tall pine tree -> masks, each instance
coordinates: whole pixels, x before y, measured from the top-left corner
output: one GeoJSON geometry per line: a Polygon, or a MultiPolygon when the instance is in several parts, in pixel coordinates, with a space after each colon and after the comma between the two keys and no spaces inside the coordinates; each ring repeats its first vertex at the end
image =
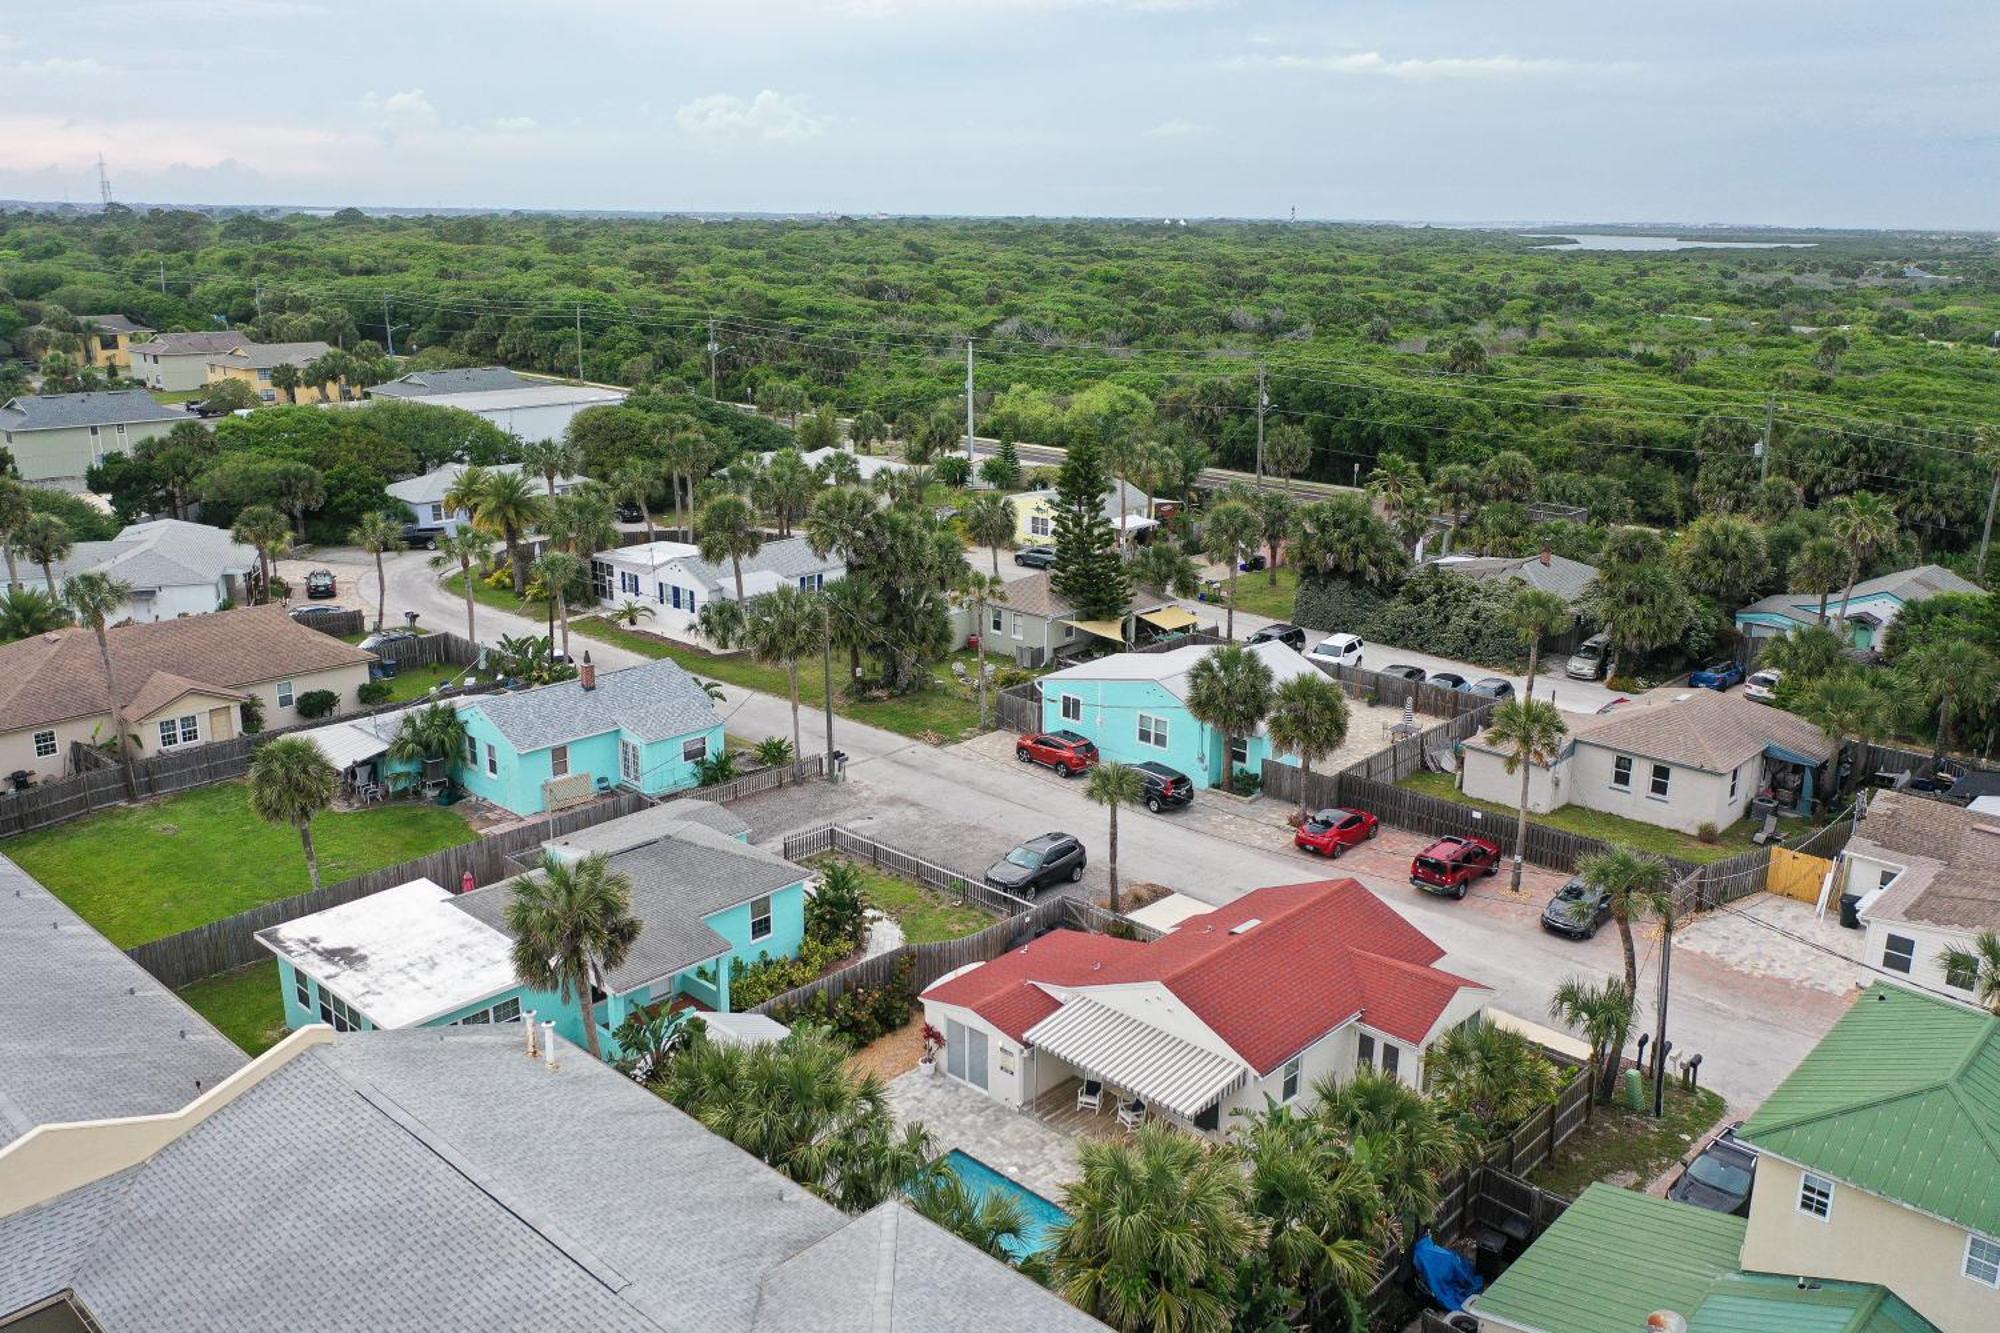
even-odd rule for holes
{"type": "Polygon", "coordinates": [[[1097,444],[1081,442],[1070,445],[1057,481],[1054,526],[1056,561],[1051,581],[1055,591],[1074,608],[1081,619],[1121,621],[1130,606],[1130,584],[1111,521],[1104,514],[1104,499],[1110,488],[1097,444]]]}

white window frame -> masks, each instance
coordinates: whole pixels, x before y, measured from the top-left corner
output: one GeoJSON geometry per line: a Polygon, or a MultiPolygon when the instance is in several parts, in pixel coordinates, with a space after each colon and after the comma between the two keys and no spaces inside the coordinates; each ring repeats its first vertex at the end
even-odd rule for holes
{"type": "Polygon", "coordinates": [[[164,751],[185,745],[198,744],[200,740],[199,715],[184,715],[177,718],[161,719],[158,724],[160,749],[164,751]]]}
{"type": "Polygon", "coordinates": [[[498,772],[497,751],[491,742],[485,744],[485,764],[487,775],[497,777],[498,772]]]}
{"type": "Polygon", "coordinates": [[[1000,607],[994,606],[990,612],[990,632],[995,635],[1001,634],[1004,629],[1004,612],[1000,607]]]}
{"type": "Polygon", "coordinates": [[[1799,1194],[1796,1204],[1798,1213],[1822,1222],[1830,1222],[1837,1184],[1830,1179],[1808,1171],[1802,1173],[1799,1194]]]}
{"type": "Polygon", "coordinates": [[[750,941],[754,942],[768,938],[774,933],[773,902],[771,895],[763,895],[752,900],[749,906],[750,941]]]}
{"type": "Polygon", "coordinates": [[[568,775],[570,771],[569,754],[569,747],[565,744],[553,746],[550,751],[551,759],[551,771],[552,777],[562,777],[568,775]]]}
{"type": "Polygon", "coordinates": [[[51,758],[57,754],[58,748],[55,730],[51,729],[34,733],[33,739],[34,753],[37,758],[51,758]]]}
{"type": "Polygon", "coordinates": [[[1961,1271],[1963,1276],[1985,1287],[2000,1289],[2000,1242],[1974,1232],[1968,1232],[1966,1245],[1962,1260],[1961,1271]],[[1990,1271],[1990,1275],[1974,1272],[1975,1261],[1990,1271]],[[1983,1247],[1986,1253],[1975,1255],[1976,1247],[1983,1247]]]}
{"type": "Polygon", "coordinates": [[[1632,790],[1633,760],[1629,755],[1616,755],[1614,759],[1610,785],[1612,789],[1628,793],[1632,790]]]}
{"type": "Polygon", "coordinates": [[[1650,766],[1649,778],[1648,799],[1662,801],[1671,800],[1671,781],[1673,770],[1670,765],[1654,762],[1650,766]]]}
{"type": "Polygon", "coordinates": [[[1283,1066],[1281,1081],[1280,1103],[1289,1102],[1295,1099],[1299,1092],[1302,1080],[1302,1056],[1295,1056],[1283,1066]]]}
{"type": "Polygon", "coordinates": [[[440,502],[429,504],[430,521],[435,522],[442,522],[444,518],[444,505],[440,502]]]}
{"type": "Polygon", "coordinates": [[[1167,721],[1163,718],[1142,712],[1137,715],[1137,728],[1136,737],[1139,744],[1162,750],[1169,749],[1170,734],[1167,721]]]}
{"type": "Polygon", "coordinates": [[[1052,532],[1052,521],[1048,516],[1034,515],[1029,518],[1029,532],[1032,537],[1049,537],[1052,532]]]}
{"type": "Polygon", "coordinates": [[[1080,696],[1072,694],[1060,695],[1059,709],[1062,720],[1066,722],[1080,722],[1082,718],[1082,700],[1080,696]]]}
{"type": "Polygon", "coordinates": [[[1024,636],[1024,615],[1017,611],[1013,613],[1011,637],[1016,640],[1021,640],[1024,636]]]}
{"type": "Polygon", "coordinates": [[[708,739],[705,735],[682,741],[682,762],[691,763],[699,763],[709,756],[708,739]]]}
{"type": "Polygon", "coordinates": [[[1247,770],[1249,761],[1249,738],[1245,736],[1231,737],[1229,757],[1229,762],[1233,768],[1242,768],[1247,770]],[[1242,758],[1237,757],[1240,750],[1242,758]]]}
{"type": "Polygon", "coordinates": [[[295,698],[295,686],[293,681],[285,680],[277,683],[275,687],[275,695],[277,706],[283,708],[289,708],[294,706],[295,698]]]}
{"type": "Polygon", "coordinates": [[[1882,962],[1883,969],[1909,975],[1913,972],[1917,941],[1914,937],[1901,935],[1891,932],[1886,934],[1882,962]],[[1899,951],[1896,947],[1899,943],[1908,947],[1899,951]]]}
{"type": "Polygon", "coordinates": [[[1739,779],[1740,769],[1732,769],[1729,776],[1728,800],[1732,802],[1736,799],[1739,788],[1739,779]]]}
{"type": "Polygon", "coordinates": [[[476,766],[479,759],[479,743],[476,737],[468,734],[465,739],[465,746],[466,750],[465,761],[468,765],[476,766]]]}
{"type": "Polygon", "coordinates": [[[182,744],[198,744],[201,738],[200,731],[200,715],[184,715],[179,718],[180,740],[182,744]]]}
{"type": "Polygon", "coordinates": [[[623,781],[636,785],[640,782],[643,776],[643,759],[641,749],[636,743],[621,737],[619,743],[620,776],[623,781]]]}

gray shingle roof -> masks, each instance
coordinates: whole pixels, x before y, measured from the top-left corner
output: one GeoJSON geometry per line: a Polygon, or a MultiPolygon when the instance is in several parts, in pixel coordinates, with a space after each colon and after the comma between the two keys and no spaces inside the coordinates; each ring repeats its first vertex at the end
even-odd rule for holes
{"type": "MultiPolygon", "coordinates": [[[[1855,583],[1851,602],[1861,602],[1875,596],[1886,594],[1905,604],[1948,593],[1980,593],[1983,589],[1942,566],[1924,565],[1889,573],[1855,583]]],[[[1771,595],[1742,608],[1736,615],[1764,614],[1783,616],[1804,624],[1817,624],[1820,597],[1818,593],[1786,592],[1771,595]]],[[[1842,591],[1837,588],[1827,599],[1828,618],[1838,617],[1842,591]]]]}
{"type": "Polygon", "coordinates": [[[490,366],[475,368],[412,372],[396,379],[370,388],[368,392],[371,397],[402,397],[479,392],[526,387],[536,383],[504,367],[490,366]]]}
{"type": "Polygon", "coordinates": [[[11,861],[0,856],[0,1143],[9,1142],[37,1124],[164,1112],[176,1109],[244,1064],[243,1054],[203,1019],[11,861]]]}
{"type": "Polygon", "coordinates": [[[255,548],[235,542],[228,531],[181,520],[163,519],[129,525],[112,541],[77,543],[69,557],[54,566],[59,580],[80,572],[99,569],[139,590],[217,583],[225,574],[244,574],[258,566],[255,548]]]}
{"type": "MultiPolygon", "coordinates": [[[[742,561],[744,575],[761,572],[774,574],[785,580],[793,580],[808,574],[833,571],[841,566],[838,558],[833,556],[821,557],[814,552],[805,537],[791,537],[766,542],[756,555],[742,561]]],[[[681,563],[691,573],[703,579],[711,589],[734,586],[734,570],[729,563],[712,564],[695,555],[682,557],[681,563]]]]}
{"type": "Polygon", "coordinates": [[[186,412],[161,406],[145,390],[131,389],[52,395],[21,395],[0,406],[0,427],[11,432],[190,420],[186,412]]]}
{"type": "Polygon", "coordinates": [[[271,369],[283,363],[302,368],[331,351],[331,345],[322,340],[263,344],[249,343],[213,357],[208,364],[232,368],[271,369]]]}
{"type": "Polygon", "coordinates": [[[137,323],[122,314],[100,314],[78,316],[81,323],[92,330],[105,333],[128,334],[153,331],[151,327],[137,323]]]}
{"type": "Polygon", "coordinates": [[[663,659],[640,666],[598,673],[596,690],[584,690],[579,679],[516,693],[481,697],[470,709],[482,713],[520,754],[620,729],[647,743],[708,730],[720,721],[712,700],[690,674],[671,660],[663,659]]]}
{"type": "Polygon", "coordinates": [[[211,355],[247,345],[250,341],[246,335],[232,331],[198,331],[160,334],[142,343],[135,344],[132,350],[158,356],[211,355]]]}
{"type": "Polygon", "coordinates": [[[678,833],[692,823],[740,841],[750,828],[747,822],[726,807],[696,798],[681,798],[546,841],[543,847],[567,849],[582,855],[601,853],[612,855],[678,833]]]}
{"type": "Polygon", "coordinates": [[[1440,567],[1474,580],[1517,579],[1532,587],[1554,593],[1572,604],[1597,577],[1598,569],[1583,562],[1551,554],[1547,564],[1543,564],[1539,555],[1516,557],[1474,557],[1439,561],[1440,567]]]}

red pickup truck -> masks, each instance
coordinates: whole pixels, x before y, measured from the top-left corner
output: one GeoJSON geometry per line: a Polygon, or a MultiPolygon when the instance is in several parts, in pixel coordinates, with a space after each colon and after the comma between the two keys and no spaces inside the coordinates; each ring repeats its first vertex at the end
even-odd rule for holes
{"type": "Polygon", "coordinates": [[[1428,892],[1464,899],[1472,878],[1496,874],[1502,855],[1499,845],[1488,838],[1447,836],[1436,840],[1413,860],[1410,877],[1413,885],[1428,892]]]}

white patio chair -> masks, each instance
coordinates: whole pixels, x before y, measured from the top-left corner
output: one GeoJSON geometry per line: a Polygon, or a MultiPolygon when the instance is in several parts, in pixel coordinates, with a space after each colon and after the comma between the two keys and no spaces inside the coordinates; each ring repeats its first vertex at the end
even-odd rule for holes
{"type": "Polygon", "coordinates": [[[1135,1131],[1145,1123],[1147,1116],[1147,1109],[1143,1101],[1136,1099],[1128,1103],[1121,1103],[1118,1108],[1117,1115],[1120,1126],[1129,1131],[1135,1131]]]}
{"type": "Polygon", "coordinates": [[[1080,1085],[1076,1099],[1076,1110],[1081,1111],[1087,1110],[1095,1114],[1101,1113],[1102,1107],[1104,1088],[1100,1080],[1085,1078],[1080,1085]]]}

